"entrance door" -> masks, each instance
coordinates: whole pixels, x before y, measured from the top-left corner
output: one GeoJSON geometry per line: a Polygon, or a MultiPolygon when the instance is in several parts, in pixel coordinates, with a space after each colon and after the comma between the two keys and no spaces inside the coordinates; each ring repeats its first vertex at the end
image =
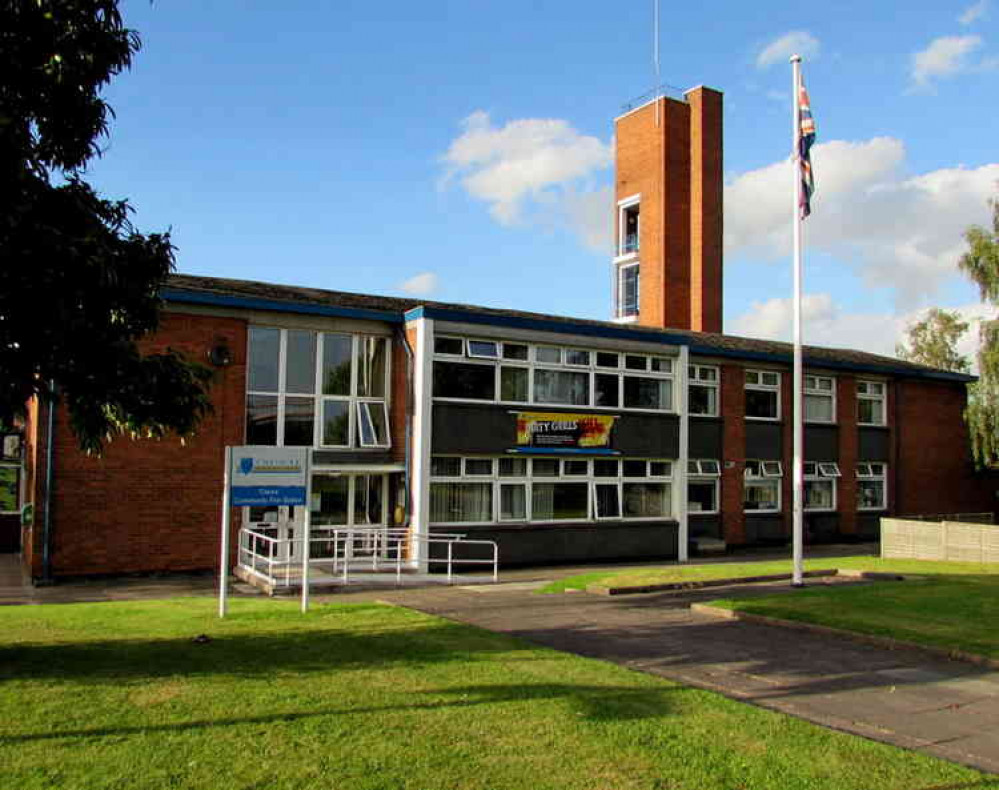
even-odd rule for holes
{"type": "Polygon", "coordinates": [[[272,559],[277,562],[291,562],[301,557],[301,536],[304,525],[304,506],[265,506],[245,508],[245,524],[255,531],[274,539],[277,543],[268,543],[272,559]]]}

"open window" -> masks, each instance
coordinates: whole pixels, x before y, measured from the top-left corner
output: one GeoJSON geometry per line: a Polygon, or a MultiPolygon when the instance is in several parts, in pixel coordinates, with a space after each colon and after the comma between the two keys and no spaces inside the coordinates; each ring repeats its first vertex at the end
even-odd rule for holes
{"type": "Polygon", "coordinates": [[[357,402],[357,411],[360,445],[364,447],[389,447],[387,408],[383,402],[357,402]]]}

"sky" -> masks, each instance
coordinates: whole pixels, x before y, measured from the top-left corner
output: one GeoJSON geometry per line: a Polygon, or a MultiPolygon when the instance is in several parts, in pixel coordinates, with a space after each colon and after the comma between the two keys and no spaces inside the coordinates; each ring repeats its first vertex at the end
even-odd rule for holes
{"type": "MultiPolygon", "coordinates": [[[[144,44],[130,71],[118,76],[104,94],[116,113],[103,157],[90,167],[89,179],[106,197],[130,199],[141,232],[171,231],[180,272],[494,306],[603,319],[611,313],[613,121],[626,103],[654,87],[652,0],[624,3],[590,0],[402,1],[124,0],[125,25],[138,31],[144,44]]],[[[999,114],[994,111],[999,80],[999,0],[914,0],[905,4],[873,0],[812,4],[764,1],[662,5],[660,68],[662,82],[683,90],[702,84],[724,91],[725,247],[724,331],[731,334],[787,339],[791,306],[790,54],[800,52],[819,137],[812,154],[817,190],[805,229],[805,342],[891,353],[901,332],[929,306],[945,306],[972,318],[989,314],[957,267],[966,226],[989,222],[988,198],[999,195],[999,114]]],[[[973,349],[974,325],[961,347],[973,349]]]]}

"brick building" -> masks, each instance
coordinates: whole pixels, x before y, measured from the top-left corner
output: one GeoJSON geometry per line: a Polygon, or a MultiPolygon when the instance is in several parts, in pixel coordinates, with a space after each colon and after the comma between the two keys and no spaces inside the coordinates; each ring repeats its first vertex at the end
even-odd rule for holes
{"type": "MultiPolygon", "coordinates": [[[[177,349],[214,365],[213,412],[192,441],[115,441],[100,460],[78,453],[63,412],[32,403],[21,446],[20,499],[34,510],[20,537],[24,563],[33,577],[203,569],[217,565],[226,445],[308,446],[314,468],[310,505],[313,527],[404,528],[417,537],[456,532],[497,541],[504,564],[678,556],[709,540],[731,546],[787,542],[791,518],[791,349],[788,344],[722,335],[722,94],[698,87],[681,99],[659,98],[618,118],[612,322],[176,274],[166,286],[163,325],[146,347],[177,349]]],[[[880,516],[995,510],[996,482],[973,469],[962,414],[968,377],[857,351],[805,348],[805,538],[811,542],[874,538],[880,516]]],[[[234,508],[233,537],[254,533],[291,547],[304,526],[304,507],[234,508]]],[[[230,560],[242,562],[237,538],[230,560]]]]}

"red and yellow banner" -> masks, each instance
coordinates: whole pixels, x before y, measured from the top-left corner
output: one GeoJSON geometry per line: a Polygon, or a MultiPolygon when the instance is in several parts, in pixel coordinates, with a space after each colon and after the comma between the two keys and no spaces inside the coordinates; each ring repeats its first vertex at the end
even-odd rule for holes
{"type": "Polygon", "coordinates": [[[523,447],[578,448],[608,448],[616,415],[578,414],[530,412],[517,412],[517,445],[523,447]]]}

